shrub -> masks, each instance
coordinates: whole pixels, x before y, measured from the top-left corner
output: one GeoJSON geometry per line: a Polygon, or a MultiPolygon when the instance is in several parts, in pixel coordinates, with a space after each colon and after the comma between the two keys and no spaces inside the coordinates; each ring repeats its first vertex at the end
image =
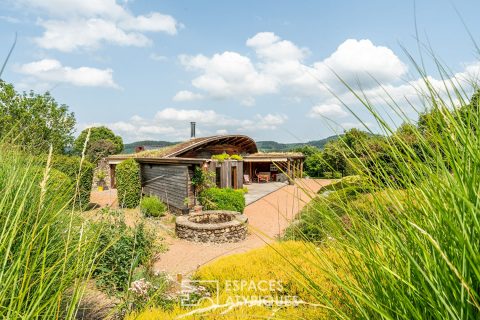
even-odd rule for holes
{"type": "Polygon", "coordinates": [[[73,181],[63,173],[50,168],[48,180],[44,181],[45,169],[38,165],[39,161],[24,153],[15,154],[8,147],[0,146],[0,213],[0,227],[2,231],[0,235],[0,255],[6,267],[0,268],[0,277],[2,281],[0,288],[0,319],[73,319],[76,307],[84,286],[94,265],[94,259],[97,254],[96,235],[85,225],[79,224],[79,218],[74,211],[66,209],[71,202],[73,181]]]}
{"type": "MultiPolygon", "coordinates": [[[[72,156],[54,155],[51,160],[51,167],[63,173],[73,181],[78,181],[78,194],[75,200],[75,207],[84,208],[89,204],[93,178],[94,165],[88,161],[84,160],[82,162],[80,157],[72,156]],[[80,164],[81,166],[81,173],[80,170],[80,164]]],[[[43,166],[46,164],[46,157],[42,156],[40,159],[40,165],[43,166]]]]}
{"type": "MultiPolygon", "coordinates": [[[[288,241],[274,244],[240,254],[236,254],[221,258],[200,268],[194,275],[194,279],[203,280],[217,280],[219,287],[219,308],[210,308],[211,301],[200,302],[199,313],[188,316],[184,315],[192,310],[176,305],[170,311],[163,308],[151,308],[140,313],[127,316],[127,320],[167,319],[177,319],[182,318],[190,320],[199,319],[218,319],[229,320],[249,318],[256,319],[334,319],[334,311],[328,311],[332,308],[318,308],[300,305],[296,307],[283,306],[275,309],[275,316],[272,318],[272,307],[265,305],[239,305],[232,309],[227,308],[229,303],[242,301],[236,297],[244,297],[253,300],[257,297],[278,296],[280,300],[283,296],[290,297],[295,297],[299,300],[310,302],[316,302],[313,292],[318,292],[333,300],[331,306],[337,310],[342,308],[345,295],[336,282],[329,278],[329,274],[321,269],[317,263],[316,256],[320,255],[329,261],[339,271],[345,270],[340,252],[332,248],[316,248],[308,243],[288,241]],[[301,269],[304,275],[308,275],[310,280],[316,284],[315,288],[305,286],[297,280],[297,268],[301,269]],[[273,281],[271,288],[262,288],[258,285],[267,281],[273,281]],[[238,284],[243,281],[247,284],[242,287],[238,284]],[[205,312],[201,312],[201,307],[205,307],[205,312]]],[[[214,288],[205,284],[209,291],[202,296],[216,296],[216,284],[214,288]]]]}
{"type": "Polygon", "coordinates": [[[222,162],[226,160],[229,160],[230,159],[230,155],[226,153],[221,154],[213,155],[212,155],[211,159],[214,160],[218,160],[216,161],[222,162]]]}
{"type": "Polygon", "coordinates": [[[98,285],[111,293],[127,290],[134,269],[140,265],[148,262],[151,257],[154,246],[154,239],[153,235],[145,230],[143,224],[139,224],[133,228],[128,227],[125,223],[123,218],[118,218],[123,213],[115,211],[109,211],[105,214],[117,215],[115,222],[105,221],[100,222],[95,225],[99,233],[100,245],[99,250],[103,253],[99,260],[96,268],[93,273],[98,285]]]}
{"type": "Polygon", "coordinates": [[[244,159],[243,158],[241,155],[234,154],[230,156],[231,161],[232,160],[236,160],[240,161],[244,159]]]}
{"type": "Polygon", "coordinates": [[[353,176],[348,176],[331,183],[331,184],[322,187],[317,193],[322,193],[326,191],[338,191],[343,190],[346,196],[354,196],[360,193],[365,193],[371,191],[371,185],[366,178],[359,175],[353,176]]]}
{"type": "Polygon", "coordinates": [[[167,209],[166,205],[162,202],[161,202],[159,198],[155,196],[146,196],[141,199],[140,204],[140,208],[142,213],[147,216],[158,217],[163,216],[167,209]]]}
{"type": "Polygon", "coordinates": [[[223,189],[215,187],[203,190],[200,194],[199,200],[203,207],[207,210],[228,210],[240,212],[242,213],[244,209],[245,205],[245,198],[243,190],[236,190],[228,188],[223,189]]]}
{"type": "Polygon", "coordinates": [[[120,206],[126,208],[134,208],[138,206],[140,202],[141,194],[140,169],[138,163],[133,159],[129,159],[124,161],[117,165],[116,170],[116,179],[118,199],[120,206]]]}

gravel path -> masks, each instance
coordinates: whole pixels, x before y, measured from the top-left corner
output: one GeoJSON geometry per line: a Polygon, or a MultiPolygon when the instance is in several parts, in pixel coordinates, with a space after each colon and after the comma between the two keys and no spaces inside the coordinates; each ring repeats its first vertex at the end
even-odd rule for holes
{"type": "Polygon", "coordinates": [[[199,267],[220,257],[232,254],[245,252],[265,245],[275,240],[281,234],[296,215],[312,198],[323,185],[329,184],[331,180],[309,179],[297,179],[296,184],[286,186],[274,192],[247,206],[244,213],[249,217],[249,234],[245,241],[238,243],[216,244],[203,244],[190,242],[171,237],[167,237],[168,251],[160,255],[153,268],[157,271],[163,271],[172,274],[179,274],[188,275],[192,273],[199,267]]]}

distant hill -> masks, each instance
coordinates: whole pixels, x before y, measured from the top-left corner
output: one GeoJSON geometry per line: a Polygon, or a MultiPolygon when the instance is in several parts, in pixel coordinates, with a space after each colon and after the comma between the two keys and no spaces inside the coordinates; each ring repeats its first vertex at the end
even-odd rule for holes
{"type": "Polygon", "coordinates": [[[139,141],[127,144],[124,144],[124,148],[122,152],[123,153],[127,154],[134,153],[135,151],[135,147],[139,146],[143,146],[160,147],[158,148],[169,146],[177,143],[178,142],[158,141],[150,140],[147,140],[143,141],[139,141]]]}
{"type": "MultiPolygon", "coordinates": [[[[308,145],[314,146],[319,148],[323,148],[328,141],[335,140],[340,136],[335,135],[319,140],[315,140],[304,143],[280,143],[273,141],[256,141],[257,146],[259,151],[266,152],[277,152],[288,151],[292,149],[308,145]]],[[[126,153],[127,154],[135,152],[135,147],[140,146],[161,147],[170,146],[179,142],[158,141],[150,140],[145,141],[139,141],[127,144],[124,145],[124,149],[122,153],[126,153]]]]}
{"type": "Polygon", "coordinates": [[[296,148],[308,145],[316,147],[322,149],[327,142],[338,139],[339,136],[335,135],[319,140],[315,140],[304,143],[280,143],[273,141],[257,141],[256,143],[259,150],[265,152],[278,152],[287,151],[296,148]]]}

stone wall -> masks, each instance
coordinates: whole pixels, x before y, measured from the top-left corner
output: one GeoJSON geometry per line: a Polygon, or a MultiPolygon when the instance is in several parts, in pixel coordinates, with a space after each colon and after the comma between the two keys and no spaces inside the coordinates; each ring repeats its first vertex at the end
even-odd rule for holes
{"type": "Polygon", "coordinates": [[[248,229],[248,218],[244,215],[235,212],[225,211],[204,211],[204,212],[192,214],[187,216],[179,216],[176,220],[176,233],[179,238],[197,242],[223,243],[230,242],[238,242],[244,240],[246,237],[248,229]],[[212,223],[201,223],[193,222],[203,220],[204,215],[216,215],[218,214],[224,215],[226,214],[231,215],[232,220],[226,222],[212,223]]]}

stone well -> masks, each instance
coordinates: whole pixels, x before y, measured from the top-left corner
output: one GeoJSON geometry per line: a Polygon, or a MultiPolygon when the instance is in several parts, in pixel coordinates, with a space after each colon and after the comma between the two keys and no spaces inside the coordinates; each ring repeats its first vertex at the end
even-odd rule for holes
{"type": "Polygon", "coordinates": [[[248,218],[244,215],[233,211],[214,210],[210,211],[205,211],[185,216],[180,216],[176,218],[176,235],[180,238],[196,242],[209,242],[214,243],[237,242],[244,240],[247,233],[248,218]]]}

